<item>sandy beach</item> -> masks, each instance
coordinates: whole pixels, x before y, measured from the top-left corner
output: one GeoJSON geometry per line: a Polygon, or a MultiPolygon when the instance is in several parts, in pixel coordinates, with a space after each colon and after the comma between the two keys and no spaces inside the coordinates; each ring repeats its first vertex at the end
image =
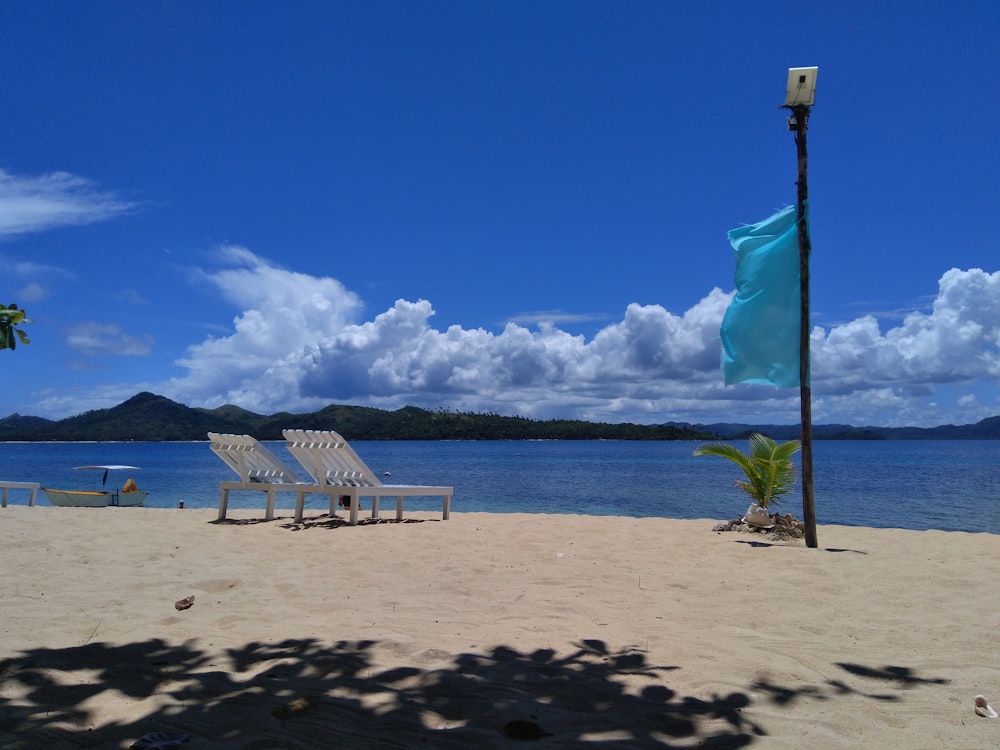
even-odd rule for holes
{"type": "Polygon", "coordinates": [[[0,510],[3,576],[0,580],[0,748],[126,748],[152,732],[183,733],[182,749],[539,747],[990,748],[1000,746],[1000,720],[981,719],[972,708],[979,692],[1000,708],[1000,677],[995,646],[1000,616],[994,582],[1000,578],[1000,536],[820,526],[818,550],[757,535],[711,531],[717,521],[468,513],[419,513],[402,523],[384,520],[352,527],[315,513],[296,525],[287,510],[265,523],[261,511],[234,511],[227,523],[215,523],[215,510],[87,509],[13,506],[0,510]],[[191,595],[194,605],[178,610],[175,603],[191,595]]]}

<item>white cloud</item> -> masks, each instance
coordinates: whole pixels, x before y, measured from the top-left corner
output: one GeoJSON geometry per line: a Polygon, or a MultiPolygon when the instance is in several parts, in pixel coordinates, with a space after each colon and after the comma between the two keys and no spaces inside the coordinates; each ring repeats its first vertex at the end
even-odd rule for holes
{"type": "Polygon", "coordinates": [[[434,312],[429,300],[400,301],[365,323],[354,320],[360,311],[360,300],[335,279],[311,277],[281,269],[242,248],[223,248],[225,260],[234,266],[217,271],[200,271],[200,278],[216,287],[226,299],[245,308],[234,320],[234,333],[193,346],[181,363],[190,373],[171,382],[164,392],[186,402],[208,406],[234,402],[258,412],[311,409],[333,402],[369,403],[391,408],[410,404],[544,416],[564,414],[568,408],[604,414],[603,418],[632,417],[639,410],[647,420],[662,412],[662,400],[673,395],[692,399],[690,381],[709,382],[719,363],[717,331],[730,296],[717,289],[681,317],[657,305],[630,305],[622,322],[604,328],[590,342],[546,322],[531,330],[511,321],[499,332],[451,326],[441,331],[429,324],[434,312]]]}
{"type": "Polygon", "coordinates": [[[297,383],[304,373],[300,369],[318,344],[338,335],[361,311],[360,299],[335,279],[314,277],[283,269],[238,246],[220,247],[220,260],[227,265],[219,271],[198,271],[198,277],[226,300],[243,310],[233,321],[234,333],[223,337],[211,337],[189,348],[187,356],[177,362],[190,372],[185,378],[172,381],[163,392],[176,394],[183,403],[216,405],[229,402],[247,404],[247,408],[270,407],[279,403],[302,403],[297,383]]]}
{"type": "Polygon", "coordinates": [[[16,291],[16,299],[20,301],[22,310],[26,304],[43,300],[49,296],[49,290],[41,284],[37,282],[29,282],[16,291]]]}
{"type": "MultiPolygon", "coordinates": [[[[242,248],[226,247],[221,270],[200,272],[201,278],[240,310],[229,335],[212,337],[190,348],[181,363],[189,374],[153,389],[190,405],[215,406],[230,402],[258,412],[307,411],[333,403],[358,403],[393,409],[405,405],[518,414],[540,418],[567,417],[614,421],[758,421],[792,423],[798,420],[798,390],[759,386],[721,386],[718,329],[731,295],[715,289],[681,315],[657,305],[628,305],[622,320],[598,331],[590,340],[561,330],[551,321],[530,329],[512,321],[499,331],[431,326],[434,310],[429,300],[403,301],[363,322],[360,299],[335,279],[315,277],[282,269],[242,248]]],[[[1000,273],[952,269],[943,275],[931,313],[911,312],[900,324],[883,331],[871,315],[828,329],[812,330],[814,419],[817,423],[838,421],[859,424],[935,424],[945,420],[938,393],[943,385],[955,389],[954,408],[973,419],[990,415],[1000,373],[1000,273]],[[986,392],[978,399],[967,397],[986,381],[986,392]]]]}
{"type": "Polygon", "coordinates": [[[129,288],[128,289],[124,289],[119,292],[120,298],[129,304],[136,306],[145,306],[149,303],[137,289],[129,288]]]}
{"type": "Polygon", "coordinates": [[[152,346],[152,338],[148,336],[135,337],[128,334],[118,325],[93,322],[81,322],[66,329],[65,338],[67,345],[72,349],[88,356],[145,356],[150,353],[152,346]]]}
{"type": "Polygon", "coordinates": [[[101,189],[88,179],[64,172],[56,172],[34,176],[18,176],[0,169],[0,240],[28,233],[44,231],[63,226],[87,224],[107,219],[133,210],[137,204],[122,199],[113,192],[101,189]]]}
{"type": "MultiPolygon", "coordinates": [[[[16,303],[23,309],[28,303],[41,301],[50,297],[52,293],[50,285],[54,279],[63,279],[72,278],[72,273],[63,268],[21,259],[12,256],[0,254],[0,262],[5,270],[9,283],[13,284],[14,278],[22,284],[10,295],[14,298],[5,300],[3,304],[16,303]]],[[[3,212],[3,200],[0,196],[0,212],[3,212]]],[[[0,221],[2,221],[2,213],[0,213],[0,221]]]]}
{"type": "Polygon", "coordinates": [[[930,314],[914,312],[906,316],[900,325],[882,333],[875,318],[867,316],[832,329],[827,335],[817,328],[812,335],[814,373],[827,390],[838,393],[850,393],[876,386],[916,387],[1000,376],[1000,272],[989,274],[979,269],[963,271],[951,269],[939,280],[939,291],[930,314]]]}

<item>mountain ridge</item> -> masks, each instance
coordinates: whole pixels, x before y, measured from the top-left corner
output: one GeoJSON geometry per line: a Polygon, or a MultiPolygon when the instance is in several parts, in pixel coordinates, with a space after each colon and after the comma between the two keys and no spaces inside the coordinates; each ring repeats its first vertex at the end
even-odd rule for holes
{"type": "MultiPolygon", "coordinates": [[[[392,412],[371,407],[332,404],[312,413],[296,414],[285,412],[263,415],[230,404],[214,408],[190,407],[149,392],[142,392],[113,407],[92,411],[59,420],[13,414],[0,419],[0,441],[205,441],[208,432],[249,434],[262,440],[282,440],[282,428],[335,430],[350,440],[505,440],[548,439],[575,440],[611,439],[624,440],[723,440],[744,439],[754,432],[762,432],[777,440],[799,439],[800,425],[667,422],[655,425],[592,422],[559,419],[543,421],[521,417],[427,410],[408,405],[392,412]]],[[[969,425],[942,425],[930,428],[862,426],[836,424],[812,426],[814,440],[957,439],[1000,439],[1000,415],[969,425]]]]}
{"type": "Polygon", "coordinates": [[[595,423],[572,420],[541,421],[518,417],[437,411],[433,412],[411,406],[394,411],[385,411],[371,407],[333,404],[315,412],[304,414],[278,413],[264,416],[229,404],[211,409],[185,406],[159,395],[142,392],[116,406],[56,420],[13,414],[0,420],[0,441],[44,442],[49,441],[205,441],[208,432],[248,434],[262,440],[282,440],[282,429],[290,428],[337,431],[350,440],[436,440],[585,439],[653,440],[710,439],[714,436],[691,427],[668,425],[648,425],[595,423]]]}

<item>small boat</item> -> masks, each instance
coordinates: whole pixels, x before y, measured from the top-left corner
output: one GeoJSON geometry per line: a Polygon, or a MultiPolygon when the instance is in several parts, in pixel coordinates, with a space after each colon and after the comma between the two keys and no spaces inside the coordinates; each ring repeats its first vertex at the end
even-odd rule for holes
{"type": "MultiPolygon", "coordinates": [[[[63,507],[106,507],[110,506],[131,507],[141,507],[149,493],[138,489],[134,480],[129,478],[120,489],[116,488],[112,491],[102,490],[61,490],[42,487],[42,490],[53,505],[63,507]]],[[[74,467],[75,470],[94,470],[103,471],[101,486],[106,485],[110,471],[125,470],[139,470],[139,467],[124,465],[95,465],[74,467]]]]}

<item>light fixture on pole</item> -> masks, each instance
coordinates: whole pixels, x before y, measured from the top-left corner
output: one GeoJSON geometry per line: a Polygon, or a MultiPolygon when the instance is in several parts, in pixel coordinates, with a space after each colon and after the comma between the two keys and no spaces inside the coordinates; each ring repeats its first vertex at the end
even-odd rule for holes
{"type": "Polygon", "coordinates": [[[811,396],[809,371],[810,357],[810,331],[809,264],[811,249],[807,218],[808,202],[808,176],[807,131],[809,118],[814,101],[818,67],[789,68],[784,108],[789,109],[788,128],[795,133],[798,161],[797,198],[797,216],[800,268],[800,296],[801,302],[799,356],[799,373],[801,416],[801,443],[803,518],[806,547],[818,547],[814,502],[811,396]]]}

